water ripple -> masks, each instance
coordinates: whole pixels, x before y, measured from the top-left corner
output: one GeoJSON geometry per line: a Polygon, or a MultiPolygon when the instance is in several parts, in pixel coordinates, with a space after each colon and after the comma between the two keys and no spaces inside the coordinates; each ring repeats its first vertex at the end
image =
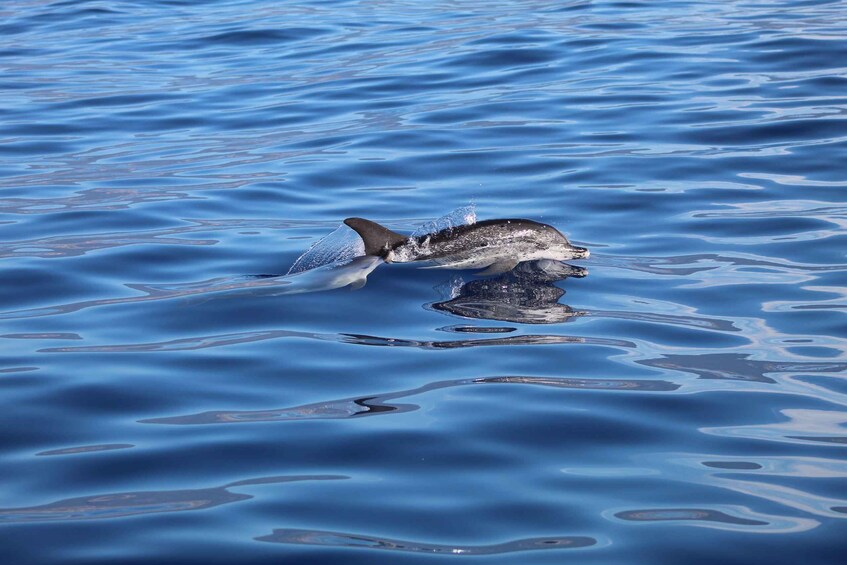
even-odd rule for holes
{"type": "Polygon", "coordinates": [[[590,547],[598,543],[597,539],[587,536],[560,536],[540,538],[521,539],[489,545],[453,545],[408,541],[376,537],[367,535],[337,532],[288,529],[275,529],[271,535],[254,538],[259,541],[278,543],[382,550],[431,554],[466,555],[491,555],[534,550],[561,549],[570,549],[590,547]]]}
{"type": "Polygon", "coordinates": [[[696,355],[665,355],[660,358],[639,360],[635,363],[657,368],[676,370],[695,374],[702,379],[710,379],[748,381],[772,384],[778,382],[767,375],[774,373],[841,373],[847,371],[847,363],[773,362],[751,359],[749,354],[731,353],[715,353],[696,355]]]}
{"type": "Polygon", "coordinates": [[[417,388],[403,391],[321,402],[281,409],[244,411],[212,411],[182,416],[166,417],[141,420],[140,423],[180,425],[265,422],[311,419],[338,419],[406,412],[421,409],[417,404],[393,404],[392,400],[413,396],[440,389],[483,384],[510,384],[533,385],[584,390],[629,391],[642,392],[670,392],[679,389],[679,384],[661,380],[587,379],[510,376],[502,376],[434,382],[417,388]]]}
{"type": "Polygon", "coordinates": [[[310,480],[327,480],[346,479],[346,476],[324,475],[313,476],[297,476],[271,477],[234,482],[220,487],[163,491],[132,492],[105,494],[67,499],[39,506],[15,508],[0,508],[0,524],[16,523],[115,519],[144,514],[176,512],[207,509],[217,506],[250,499],[254,496],[230,492],[233,487],[310,480]]]}
{"type": "Polygon", "coordinates": [[[107,451],[136,447],[131,444],[106,444],[104,445],[96,445],[72,447],[50,450],[37,453],[36,456],[73,455],[87,453],[107,451]]]}
{"type": "Polygon", "coordinates": [[[328,334],[283,330],[259,331],[176,339],[170,341],[150,343],[45,348],[38,351],[48,353],[92,353],[178,351],[187,351],[284,338],[302,338],[359,345],[389,347],[408,347],[434,350],[468,348],[484,346],[527,345],[580,344],[606,346],[618,348],[634,348],[636,344],[624,340],[562,335],[525,335],[486,339],[427,341],[380,337],[357,334],[328,334]]]}
{"type": "Polygon", "coordinates": [[[799,532],[813,528],[818,525],[817,521],[802,518],[770,516],[752,512],[745,508],[736,508],[731,511],[703,508],[648,508],[650,509],[627,510],[615,512],[614,517],[622,521],[648,523],[665,522],[720,529],[750,532],[773,533],[799,532]]]}

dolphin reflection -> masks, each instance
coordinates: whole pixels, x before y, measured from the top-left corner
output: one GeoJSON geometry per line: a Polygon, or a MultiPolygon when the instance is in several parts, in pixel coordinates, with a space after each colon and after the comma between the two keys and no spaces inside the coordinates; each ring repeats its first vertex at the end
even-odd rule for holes
{"type": "Polygon", "coordinates": [[[497,277],[466,282],[458,276],[439,288],[445,299],[428,305],[432,309],[467,318],[485,319],[530,324],[549,324],[565,322],[586,314],[558,302],[566,292],[553,283],[572,277],[585,277],[588,270],[552,260],[541,260],[522,263],[511,271],[497,277]]]}

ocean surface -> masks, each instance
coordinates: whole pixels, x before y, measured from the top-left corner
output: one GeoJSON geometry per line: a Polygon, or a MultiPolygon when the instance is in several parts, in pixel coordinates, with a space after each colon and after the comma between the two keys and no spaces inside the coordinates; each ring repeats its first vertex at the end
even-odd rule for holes
{"type": "Polygon", "coordinates": [[[7,564],[409,564],[463,561],[488,564],[842,563],[847,544],[847,1],[374,1],[6,0],[0,6],[0,562],[7,564]],[[334,288],[350,266],[327,265],[326,241],[291,269],[298,257],[330,233],[329,260],[353,240],[338,227],[346,216],[366,217],[406,234],[442,216],[468,222],[476,218],[528,218],[553,225],[593,253],[548,277],[527,271],[480,279],[468,271],[420,270],[415,265],[350,263],[370,273],[363,289],[334,288]]]}

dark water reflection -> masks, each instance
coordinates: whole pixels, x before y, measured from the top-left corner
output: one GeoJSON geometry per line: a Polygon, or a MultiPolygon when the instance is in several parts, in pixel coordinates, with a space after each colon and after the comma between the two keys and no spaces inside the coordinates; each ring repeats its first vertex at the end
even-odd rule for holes
{"type": "Polygon", "coordinates": [[[563,536],[547,538],[523,539],[488,545],[477,545],[471,546],[435,544],[374,537],[365,535],[336,532],[283,529],[275,529],[272,534],[255,539],[264,542],[373,549],[404,552],[456,555],[490,555],[533,550],[577,548],[585,548],[597,544],[597,539],[585,536],[563,536]]]}
{"type": "Polygon", "coordinates": [[[651,509],[649,510],[629,511],[619,512],[615,516],[623,520],[640,521],[678,521],[682,520],[705,521],[747,526],[763,526],[769,524],[764,521],[748,519],[733,516],[720,511],[704,509],[651,509]]]}
{"type": "Polygon", "coordinates": [[[38,351],[44,353],[93,353],[175,351],[194,350],[284,338],[300,338],[360,345],[390,347],[407,347],[425,349],[457,349],[489,346],[524,345],[586,344],[624,348],[636,347],[634,343],[621,340],[563,335],[536,335],[532,334],[499,338],[455,340],[423,341],[354,334],[342,334],[338,335],[280,330],[186,338],[167,342],[94,346],[75,346],[47,348],[38,351]]]}
{"type": "Polygon", "coordinates": [[[253,498],[252,496],[232,492],[228,489],[245,486],[308,480],[332,480],[349,478],[342,476],[292,476],[288,477],[272,477],[240,481],[214,488],[161,491],[117,493],[67,499],[40,506],[24,508],[0,508],[0,523],[91,520],[120,518],[144,514],[200,510],[253,498]]]}
{"type": "Polygon", "coordinates": [[[35,454],[41,456],[72,455],[97,452],[131,448],[136,446],[129,444],[106,444],[104,445],[100,445],[82,446],[66,448],[45,451],[35,454]]]}
{"type": "Polygon", "coordinates": [[[676,370],[695,374],[702,379],[720,379],[750,381],[773,384],[778,381],[766,375],[770,373],[841,373],[847,371],[847,363],[834,363],[792,362],[777,363],[751,359],[750,355],[729,353],[725,354],[716,353],[699,355],[666,355],[658,359],[651,359],[636,361],[641,364],[662,369],[676,370]]]}
{"type": "Polygon", "coordinates": [[[141,423],[188,425],[249,422],[263,422],[308,419],[327,419],[346,418],[404,412],[421,409],[417,404],[393,404],[389,402],[395,399],[419,395],[430,391],[447,388],[483,384],[509,384],[532,385],[589,390],[664,392],[677,390],[680,386],[670,382],[654,380],[585,379],[506,376],[455,380],[431,383],[415,389],[363,397],[329,401],[295,407],[260,411],[216,411],[190,415],[142,420],[141,423]]]}

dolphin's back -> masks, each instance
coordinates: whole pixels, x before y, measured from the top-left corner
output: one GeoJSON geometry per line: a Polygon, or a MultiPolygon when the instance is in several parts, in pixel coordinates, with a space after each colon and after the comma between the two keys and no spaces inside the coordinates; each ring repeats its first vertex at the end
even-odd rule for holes
{"type": "Polygon", "coordinates": [[[435,243],[443,243],[450,240],[455,240],[465,236],[479,234],[479,237],[486,237],[493,241],[504,233],[515,232],[522,230],[529,232],[536,232],[550,227],[532,220],[520,219],[494,219],[480,221],[473,224],[454,226],[429,235],[419,236],[419,241],[428,238],[435,243]]]}
{"type": "Polygon", "coordinates": [[[418,259],[436,259],[446,256],[453,256],[460,260],[478,257],[484,264],[486,255],[500,255],[518,250],[514,245],[526,246],[528,242],[537,238],[537,234],[543,231],[546,226],[530,220],[518,219],[505,219],[501,220],[488,220],[466,225],[457,226],[429,235],[416,237],[421,251],[418,259]]]}

